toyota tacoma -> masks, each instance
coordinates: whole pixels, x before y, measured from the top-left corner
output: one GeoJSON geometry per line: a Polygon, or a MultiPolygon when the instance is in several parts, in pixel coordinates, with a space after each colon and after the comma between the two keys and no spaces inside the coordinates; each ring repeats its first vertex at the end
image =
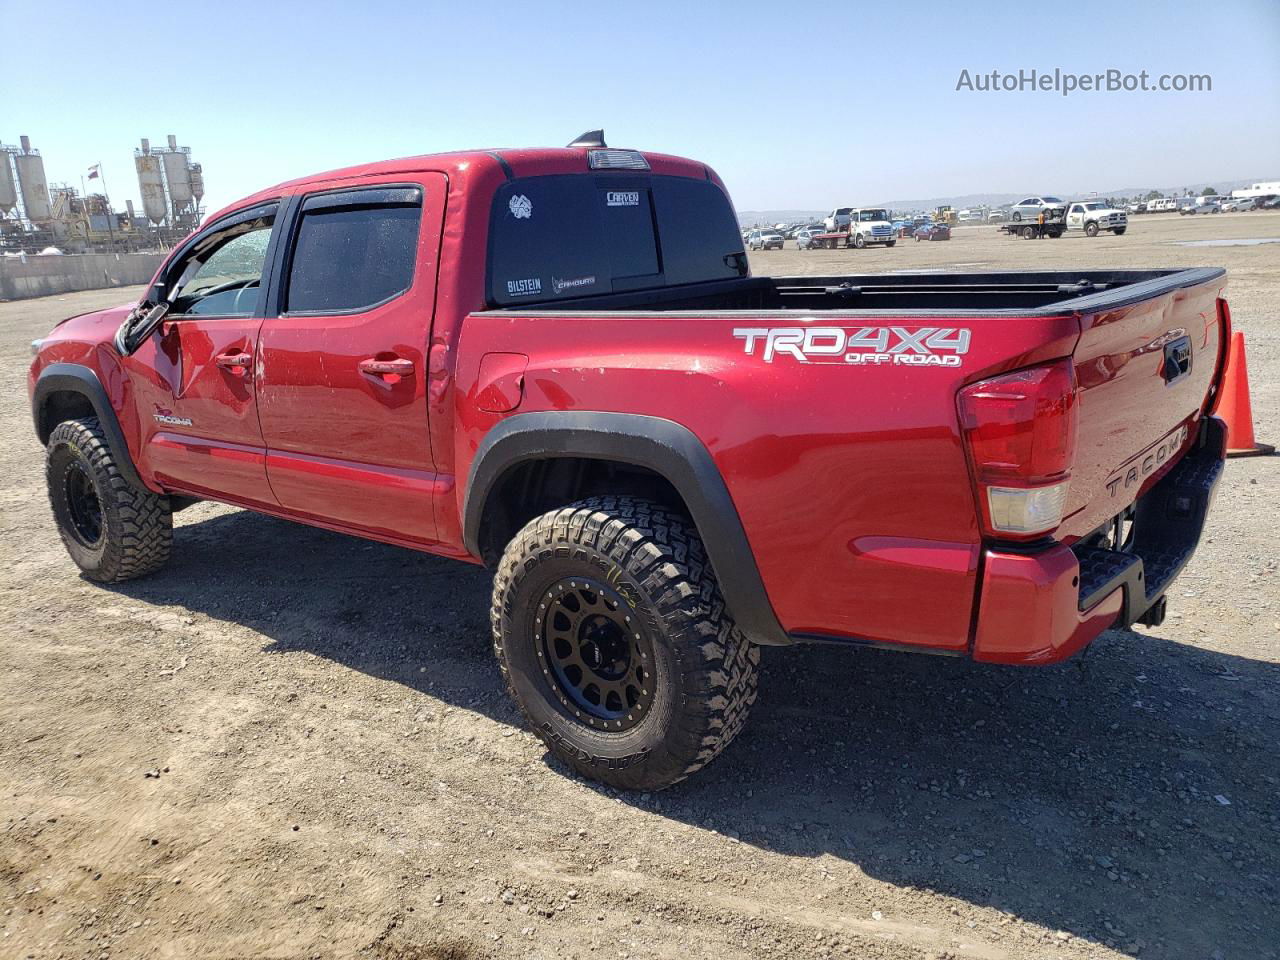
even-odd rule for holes
{"type": "Polygon", "coordinates": [[[228,206],[172,251],[139,302],[68,319],[35,344],[28,385],[54,519],[71,558],[89,579],[111,584],[158,571],[171,554],[173,512],[204,499],[493,568],[492,640],[502,675],[529,725],[572,769],[621,788],[661,789],[703,767],[738,734],[756,697],[759,646],[819,642],[961,656],[996,664],[1048,664],[1073,656],[1108,628],[1161,621],[1168,587],[1195,549],[1223,465],[1225,429],[1214,413],[1230,322],[1222,269],[753,277],[725,185],[703,162],[606,146],[596,131],[563,148],[460,152],[375,163],[286,182],[228,206]]]}

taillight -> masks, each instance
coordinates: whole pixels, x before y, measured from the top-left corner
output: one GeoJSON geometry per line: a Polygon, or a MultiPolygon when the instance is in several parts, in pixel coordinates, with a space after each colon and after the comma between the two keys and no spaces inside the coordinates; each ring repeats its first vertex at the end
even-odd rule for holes
{"type": "Polygon", "coordinates": [[[1025,539],[1043,534],[1059,526],[1065,506],[1076,442],[1077,396],[1072,364],[1064,360],[974,383],[959,393],[959,409],[962,432],[969,453],[986,530],[993,535],[1025,539]]]}

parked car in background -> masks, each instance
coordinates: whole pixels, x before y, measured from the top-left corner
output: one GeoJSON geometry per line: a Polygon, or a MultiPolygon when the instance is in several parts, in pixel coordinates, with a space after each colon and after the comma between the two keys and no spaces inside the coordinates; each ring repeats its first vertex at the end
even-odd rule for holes
{"type": "Polygon", "coordinates": [[[810,248],[814,236],[824,232],[822,227],[813,228],[807,227],[797,232],[796,237],[797,248],[802,250],[810,248]]]}
{"type": "Polygon", "coordinates": [[[913,233],[915,241],[938,241],[951,239],[951,227],[944,223],[934,223],[930,222],[916,227],[913,233]]]}
{"type": "Polygon", "coordinates": [[[1008,217],[1008,212],[1004,210],[990,210],[987,215],[987,222],[993,223],[1004,222],[1008,217]]]}
{"type": "Polygon", "coordinates": [[[1246,211],[1254,208],[1254,198],[1227,198],[1220,203],[1220,211],[1225,212],[1246,211]]]}
{"type": "Polygon", "coordinates": [[[1196,203],[1183,207],[1178,211],[1180,215],[1211,214],[1216,214],[1222,211],[1219,203],[1207,201],[1206,202],[1196,203]]]}
{"type": "Polygon", "coordinates": [[[1068,206],[1067,219],[1067,230],[1083,230],[1089,238],[1095,236],[1100,232],[1109,231],[1117,235],[1123,235],[1127,228],[1127,212],[1112,207],[1103,200],[1074,201],[1068,206]]]}
{"type": "Polygon", "coordinates": [[[850,216],[853,209],[852,207],[835,208],[824,220],[823,225],[826,232],[837,232],[847,230],[850,223],[850,216]]]}
{"type": "Polygon", "coordinates": [[[782,250],[784,243],[784,237],[773,228],[761,230],[753,230],[747,238],[747,246],[749,250],[768,250],[773,249],[782,250]]]}
{"type": "Polygon", "coordinates": [[[1133,202],[1126,205],[1127,212],[1131,214],[1139,214],[1147,212],[1147,206],[1145,202],[1133,202]]]}
{"type": "Polygon", "coordinates": [[[1026,220],[1035,220],[1044,208],[1054,206],[1062,206],[1064,202],[1058,198],[1050,196],[1029,197],[1011,206],[1010,219],[1015,222],[1026,220]]]}
{"type": "Polygon", "coordinates": [[[980,209],[963,209],[958,212],[957,219],[960,222],[980,222],[984,220],[984,212],[980,209]]]}
{"type": "Polygon", "coordinates": [[[1178,209],[1178,202],[1176,198],[1160,197],[1147,201],[1146,206],[1146,211],[1150,213],[1171,212],[1178,209]]]}

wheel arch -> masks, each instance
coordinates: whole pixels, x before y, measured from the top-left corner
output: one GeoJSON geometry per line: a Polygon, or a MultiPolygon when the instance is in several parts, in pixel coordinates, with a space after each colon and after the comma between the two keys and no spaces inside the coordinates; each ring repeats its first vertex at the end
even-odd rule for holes
{"type": "Polygon", "coordinates": [[[139,476],[115,411],[97,374],[90,368],[79,364],[53,363],[44,368],[37,379],[32,396],[32,410],[35,432],[42,444],[47,444],[50,434],[59,423],[89,415],[96,417],[111,447],[121,474],[133,485],[142,489],[148,489],[139,476]]]}
{"type": "Polygon", "coordinates": [[[531,516],[581,497],[614,493],[640,493],[662,499],[672,499],[687,512],[703,540],[726,603],[737,624],[754,643],[777,645],[792,643],[774,613],[739,516],[726,485],[708,450],[689,429],[671,420],[636,414],[578,411],[519,413],[500,422],[487,433],[471,463],[462,504],[463,540],[469,553],[488,561],[531,516]],[[540,471],[558,472],[555,502],[545,507],[540,499],[540,471]],[[526,484],[536,484],[531,494],[526,484]]]}

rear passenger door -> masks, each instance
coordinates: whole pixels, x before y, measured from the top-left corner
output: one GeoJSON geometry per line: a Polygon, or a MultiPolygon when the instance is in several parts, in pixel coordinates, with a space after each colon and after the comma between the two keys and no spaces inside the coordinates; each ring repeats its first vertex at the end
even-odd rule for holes
{"type": "Polygon", "coordinates": [[[435,541],[433,501],[437,479],[430,449],[427,418],[428,341],[434,308],[438,253],[447,179],[441,174],[425,174],[394,182],[316,190],[297,199],[288,221],[275,306],[262,326],[259,406],[270,484],[282,508],[307,518],[380,535],[388,539],[422,543],[435,541]]]}

